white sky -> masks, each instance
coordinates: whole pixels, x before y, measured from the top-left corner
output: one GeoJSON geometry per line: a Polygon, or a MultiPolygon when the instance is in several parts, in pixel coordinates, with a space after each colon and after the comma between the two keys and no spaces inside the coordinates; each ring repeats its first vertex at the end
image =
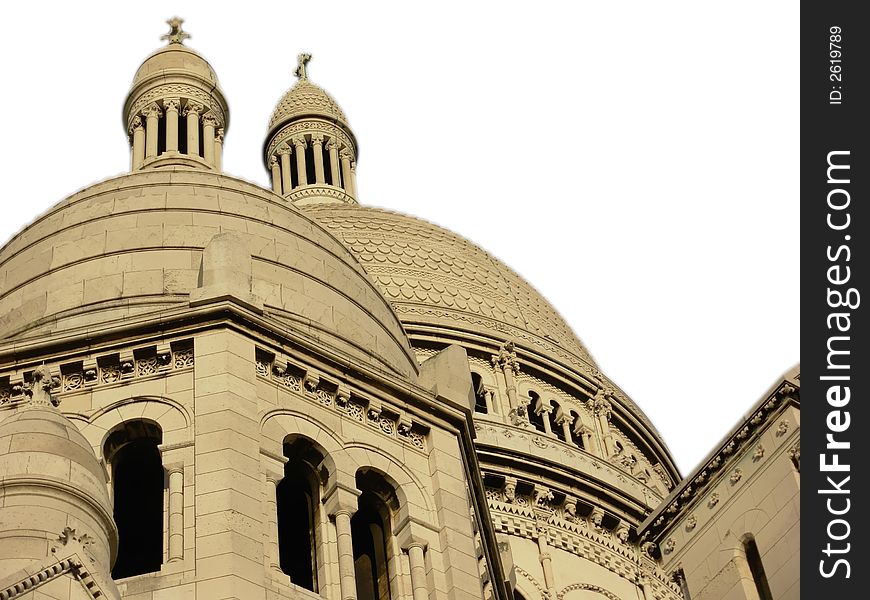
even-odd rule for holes
{"type": "Polygon", "coordinates": [[[491,2],[385,3],[329,2],[152,2],[6,3],[3,8],[4,35],[0,38],[3,194],[0,198],[0,244],[57,201],[85,186],[128,169],[128,151],[121,119],[122,104],[136,68],[161,43],[165,20],[178,12],[193,38],[186,43],[203,54],[215,67],[232,110],[223,167],[231,174],[268,186],[260,154],[267,121],[276,102],[291,84],[298,51],[313,53],[309,77],[329,91],[344,109],[362,147],[357,177],[362,202],[418,215],[469,237],[529,279],[565,317],[608,375],[644,409],[662,433],[683,472],[690,470],[779,376],[799,361],[799,4],[792,1],[710,3],[690,2],[491,2]]]}

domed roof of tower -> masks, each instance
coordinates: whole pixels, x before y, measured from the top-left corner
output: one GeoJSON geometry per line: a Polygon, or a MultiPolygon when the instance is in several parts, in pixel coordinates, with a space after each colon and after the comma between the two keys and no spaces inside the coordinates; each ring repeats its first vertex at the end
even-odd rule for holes
{"type": "Polygon", "coordinates": [[[285,93],[274,110],[269,122],[269,135],[283,124],[294,119],[307,116],[321,117],[333,121],[337,121],[346,126],[347,118],[337,102],[324,90],[310,81],[307,75],[307,63],[311,58],[309,54],[300,54],[296,74],[299,79],[293,87],[285,93]]]}
{"type": "Polygon", "coordinates": [[[161,76],[167,74],[181,73],[200,77],[217,87],[218,83],[217,75],[207,60],[195,51],[180,43],[173,43],[159,49],[150,55],[137,70],[133,80],[133,86],[156,75],[161,76]]]}
{"type": "MultiPolygon", "coordinates": [[[[4,544],[0,544],[0,574],[11,564],[39,560],[51,555],[59,537],[71,523],[84,539],[90,539],[89,550],[103,569],[96,568],[108,581],[108,573],[117,553],[117,530],[112,517],[112,504],[108,493],[106,471],[98,460],[91,445],[75,425],[56,408],[57,403],[51,395],[52,378],[48,369],[43,366],[34,371],[26,392],[28,399],[18,410],[0,421],[0,471],[3,475],[0,487],[10,495],[14,489],[19,501],[0,506],[0,537],[4,538],[4,544]]],[[[109,580],[108,587],[115,588],[109,580]]]]}
{"type": "Polygon", "coordinates": [[[161,103],[168,98],[179,98],[202,105],[205,111],[211,111],[216,117],[221,127],[227,129],[229,124],[229,109],[215,71],[208,61],[195,51],[184,45],[183,41],[191,36],[180,28],[184,20],[176,17],[167,21],[171,30],[160,38],[169,41],[167,45],[159,49],[146,58],[135,74],[124,107],[124,118],[125,126],[129,131],[135,117],[141,113],[147,106],[161,103]]]}

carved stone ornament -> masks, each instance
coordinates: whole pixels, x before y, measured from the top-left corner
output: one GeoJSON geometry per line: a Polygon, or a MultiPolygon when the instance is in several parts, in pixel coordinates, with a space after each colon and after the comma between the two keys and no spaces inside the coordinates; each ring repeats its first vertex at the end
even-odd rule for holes
{"type": "Polygon", "coordinates": [[[697,525],[697,519],[695,515],[690,515],[687,520],[686,523],[685,527],[686,531],[691,531],[695,529],[697,525]]]}
{"type": "Polygon", "coordinates": [[[718,504],[719,500],[719,494],[715,492],[713,493],[712,493],[707,503],[708,507],[711,508],[715,507],[718,504]]]}
{"type": "Polygon", "coordinates": [[[740,468],[736,468],[729,478],[731,485],[736,485],[742,478],[742,471],[740,468]]]}
{"type": "Polygon", "coordinates": [[[623,544],[627,544],[629,536],[629,525],[623,523],[616,529],[615,534],[618,540],[623,544]]]}
{"type": "Polygon", "coordinates": [[[198,115],[202,113],[204,109],[204,105],[200,103],[190,100],[188,100],[186,104],[183,112],[184,116],[188,116],[190,114],[194,114],[198,115]]]}
{"type": "Polygon", "coordinates": [[[752,456],[753,460],[753,461],[757,461],[761,459],[764,455],[765,451],[762,445],[759,444],[756,448],[752,456]]]}
{"type": "Polygon", "coordinates": [[[674,538],[670,538],[664,543],[663,551],[665,554],[669,554],[673,552],[676,546],[676,541],[674,538]]]}
{"type": "Polygon", "coordinates": [[[787,433],[789,428],[789,420],[782,420],[778,425],[776,432],[777,437],[781,437],[787,433]]]}

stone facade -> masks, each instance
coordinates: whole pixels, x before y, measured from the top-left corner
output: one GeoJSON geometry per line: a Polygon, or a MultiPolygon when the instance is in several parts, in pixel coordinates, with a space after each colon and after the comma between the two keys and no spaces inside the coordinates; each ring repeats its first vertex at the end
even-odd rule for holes
{"type": "Polygon", "coordinates": [[[583,344],[543,297],[511,269],[469,241],[416,218],[361,206],[355,177],[359,145],[338,102],[309,79],[309,55],[300,55],[296,83],[280,100],[269,122],[263,157],[273,185],[267,190],[223,173],[220,155],[231,115],[213,67],[185,44],[180,20],[172,19],[167,45],[150,56],[137,71],[123,111],[130,147],[130,173],[88,187],[54,206],[0,250],[0,517],[0,575],[0,598],[251,599],[305,598],[378,599],[633,598],[675,600],[684,592],[676,571],[704,598],[732,598],[717,562],[726,542],[701,534],[754,513],[740,508],[760,496],[776,531],[741,522],[741,532],[755,535],[772,589],[785,593],[792,566],[780,553],[798,517],[780,460],[798,440],[798,389],[773,412],[794,426],[785,435],[751,421],[752,439],[769,450],[761,464],[744,443],[726,462],[742,494],[721,498],[723,508],[698,525],[696,565],[681,550],[690,543],[673,533],[694,517],[676,495],[707,503],[717,491],[686,488],[660,435],[638,406],[600,371],[583,344]],[[71,494],[70,456],[89,476],[88,493],[71,494]],[[48,497],[27,482],[33,474],[50,482],[48,497]]]}

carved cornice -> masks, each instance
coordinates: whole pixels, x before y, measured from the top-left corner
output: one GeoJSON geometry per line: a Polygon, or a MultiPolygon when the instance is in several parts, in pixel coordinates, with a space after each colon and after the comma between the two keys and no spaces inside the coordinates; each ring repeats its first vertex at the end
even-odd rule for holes
{"type": "Polygon", "coordinates": [[[130,105],[129,113],[127,114],[128,128],[132,126],[132,119],[142,112],[143,108],[152,102],[163,101],[164,105],[167,100],[179,99],[196,102],[216,113],[220,126],[226,127],[226,117],[221,102],[216,95],[209,93],[198,87],[192,85],[180,83],[170,83],[152,87],[137,97],[130,105]]]}
{"type": "MultiPolygon", "coordinates": [[[[758,436],[771,426],[781,412],[780,408],[791,402],[800,402],[800,389],[787,381],[783,381],[765,400],[759,404],[747,419],[733,430],[731,434],[711,457],[689,477],[685,479],[647,520],[641,526],[640,530],[644,539],[659,539],[681,515],[690,510],[695,505],[697,500],[715,487],[722,478],[727,479],[733,487],[743,478],[743,471],[738,468],[723,472],[724,468],[734,456],[738,455],[752,445],[756,445],[755,450],[750,452],[752,462],[758,462],[765,454],[763,446],[757,442],[758,436]]],[[[720,497],[719,492],[713,492],[708,499],[708,508],[712,508],[718,504],[720,497]]],[[[777,437],[781,437],[788,429],[787,421],[781,420],[776,431],[777,437]]]]}
{"type": "Polygon", "coordinates": [[[306,120],[288,125],[284,127],[272,137],[266,147],[266,156],[275,153],[277,147],[282,144],[287,143],[294,137],[298,135],[311,134],[309,135],[319,134],[323,135],[328,147],[329,143],[337,144],[343,148],[355,148],[355,144],[343,129],[331,123],[313,120],[306,120]]]}
{"type": "Polygon", "coordinates": [[[386,436],[405,443],[412,448],[425,454],[427,450],[426,427],[414,420],[397,407],[385,402],[381,399],[358,393],[316,371],[297,365],[284,356],[277,357],[267,351],[258,351],[255,369],[256,377],[270,382],[275,386],[293,393],[304,400],[335,411],[347,418],[360,424],[369,426],[386,436]]]}

